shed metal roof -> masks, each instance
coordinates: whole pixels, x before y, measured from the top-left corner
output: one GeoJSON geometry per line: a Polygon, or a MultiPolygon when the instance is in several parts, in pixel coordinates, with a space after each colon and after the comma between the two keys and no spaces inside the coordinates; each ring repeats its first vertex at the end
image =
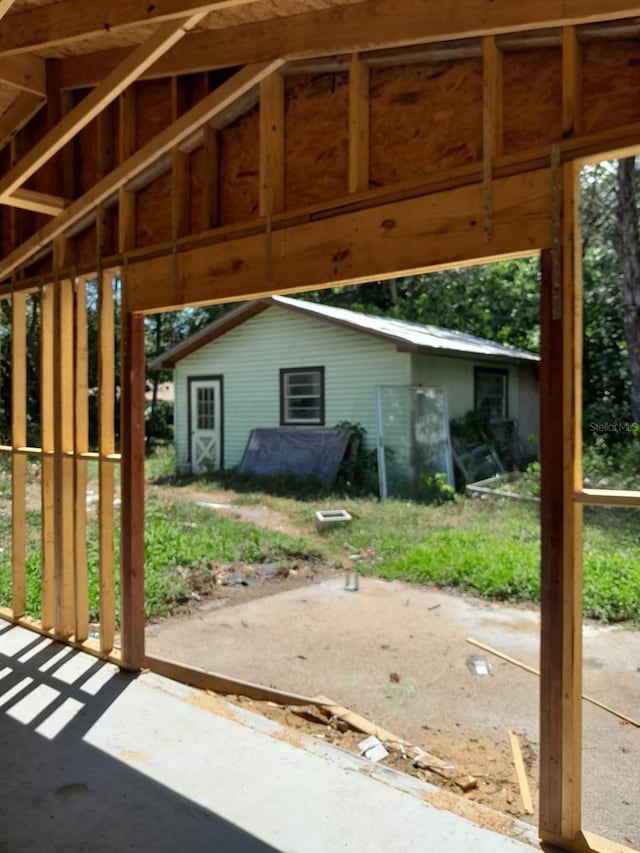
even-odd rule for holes
{"type": "Polygon", "coordinates": [[[158,357],[150,365],[150,369],[169,369],[189,354],[274,305],[316,317],[321,320],[383,339],[395,344],[399,351],[459,356],[480,357],[493,360],[505,360],[523,363],[537,363],[540,357],[535,353],[449,329],[352,311],[348,309],[281,296],[273,296],[268,298],[247,303],[233,310],[158,357]]]}

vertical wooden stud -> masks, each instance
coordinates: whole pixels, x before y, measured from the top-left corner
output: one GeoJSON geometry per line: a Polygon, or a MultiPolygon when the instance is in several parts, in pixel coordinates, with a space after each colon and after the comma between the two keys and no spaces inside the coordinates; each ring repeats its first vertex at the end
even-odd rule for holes
{"type": "Polygon", "coordinates": [[[202,182],[202,215],[203,231],[220,225],[220,202],[219,167],[220,163],[218,131],[209,125],[204,128],[203,148],[204,152],[202,182]]]}
{"type": "Polygon", "coordinates": [[[88,338],[86,282],[79,280],[76,286],[74,302],[75,328],[74,448],[75,452],[75,490],[74,535],[75,639],[79,642],[87,639],[89,632],[89,598],[87,540],[87,460],[80,455],[89,451],[88,388],[88,338]]]}
{"type": "Polygon", "coordinates": [[[563,137],[580,134],[582,130],[582,49],[575,27],[564,27],[562,33],[562,123],[563,137]]]}
{"type": "Polygon", "coordinates": [[[70,637],[74,632],[75,625],[74,612],[74,554],[75,548],[74,513],[74,364],[73,284],[68,278],[58,282],[55,288],[54,390],[55,508],[55,577],[56,609],[54,626],[56,634],[62,637],[70,637]]]}
{"type": "Polygon", "coordinates": [[[27,445],[27,350],[26,317],[27,298],[24,293],[13,293],[12,300],[11,358],[12,394],[12,477],[12,607],[14,618],[24,615],[26,604],[26,481],[27,457],[16,449],[27,445]]]}
{"type": "Polygon", "coordinates": [[[106,654],[113,648],[115,620],[115,581],[114,548],[115,539],[114,508],[115,475],[114,464],[104,458],[115,451],[114,424],[115,380],[114,304],[112,275],[104,272],[98,279],[99,297],[98,334],[98,382],[99,392],[98,407],[99,429],[98,441],[99,453],[99,503],[100,627],[101,650],[106,654]]]}
{"type": "Polygon", "coordinates": [[[369,86],[369,69],[356,53],[350,58],[349,73],[349,194],[369,190],[370,131],[369,86]]]}
{"type": "Polygon", "coordinates": [[[42,563],[42,627],[48,630],[53,628],[55,619],[55,489],[55,478],[54,381],[54,315],[55,309],[54,286],[48,285],[42,289],[40,297],[41,327],[40,350],[40,379],[41,441],[42,457],[41,461],[42,563]]]}
{"type": "Polygon", "coordinates": [[[553,257],[549,250],[542,254],[541,328],[541,523],[542,541],[541,614],[540,833],[547,840],[573,840],[581,830],[582,667],[582,507],[573,500],[576,489],[581,487],[581,415],[580,411],[581,361],[581,245],[577,231],[578,171],[571,162],[562,167],[562,199],[561,316],[554,309],[553,257]]]}
{"type": "Polygon", "coordinates": [[[502,153],[503,135],[503,65],[502,54],[493,36],[485,36],[483,40],[483,198],[485,222],[485,238],[489,243],[493,234],[493,160],[502,153]]]}
{"type": "Polygon", "coordinates": [[[144,417],[145,359],[144,316],[130,313],[126,307],[126,277],[123,283],[122,328],[122,375],[121,420],[122,474],[121,492],[122,508],[121,554],[122,590],[122,656],[124,666],[135,669],[141,668],[144,661],[144,626],[145,622],[144,571],[144,491],[145,423],[144,417]]]}
{"type": "MultiPolygon", "coordinates": [[[[174,242],[180,237],[185,235],[189,232],[190,214],[189,155],[178,147],[172,149],[172,235],[174,242]]],[[[172,121],[176,121],[185,110],[185,101],[184,90],[181,86],[179,78],[172,77],[172,121]]]]}
{"type": "Polygon", "coordinates": [[[285,146],[285,123],[284,80],[282,74],[274,73],[260,83],[260,200],[259,205],[260,215],[268,217],[284,210],[285,198],[285,170],[284,166],[285,146]]]}
{"type": "MultiPolygon", "coordinates": [[[[123,162],[136,151],[136,94],[135,85],[132,85],[120,95],[119,102],[119,162],[123,162]]],[[[135,244],[135,224],[136,202],[135,193],[123,188],[118,191],[118,252],[124,252],[133,248],[135,244]]]]}

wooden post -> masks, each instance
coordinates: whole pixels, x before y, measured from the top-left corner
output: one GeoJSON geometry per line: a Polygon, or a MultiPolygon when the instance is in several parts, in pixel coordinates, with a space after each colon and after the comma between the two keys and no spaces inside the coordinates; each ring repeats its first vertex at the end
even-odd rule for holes
{"type": "Polygon", "coordinates": [[[573,841],[581,831],[581,761],[582,739],[581,711],[582,671],[582,510],[573,495],[582,488],[581,457],[581,276],[580,239],[577,233],[578,171],[571,162],[561,167],[562,194],[561,264],[554,264],[551,250],[542,252],[540,397],[541,403],[541,534],[541,600],[540,835],[548,841],[573,841]]]}
{"type": "Polygon", "coordinates": [[[145,430],[144,414],[145,362],[144,317],[127,311],[126,277],[123,283],[122,320],[121,419],[122,474],[121,479],[121,602],[122,652],[123,665],[132,669],[141,669],[144,659],[145,598],[144,593],[144,486],[145,430]]]}

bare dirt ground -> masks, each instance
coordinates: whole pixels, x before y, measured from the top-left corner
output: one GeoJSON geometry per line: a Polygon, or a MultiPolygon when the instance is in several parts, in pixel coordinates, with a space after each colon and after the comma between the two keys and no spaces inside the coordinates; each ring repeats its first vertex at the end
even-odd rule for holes
{"type": "MultiPolygon", "coordinates": [[[[534,667],[538,667],[539,621],[537,608],[482,601],[421,586],[363,578],[358,593],[344,590],[344,572],[333,566],[301,560],[283,572],[274,566],[221,565],[221,585],[207,586],[174,617],[147,626],[147,646],[149,653],[307,696],[324,695],[388,729],[452,767],[445,771],[414,767],[410,759],[393,750],[384,763],[440,786],[432,802],[499,831],[508,832],[512,816],[535,822],[538,815],[525,816],[508,738],[509,729],[518,732],[535,808],[537,804],[538,752],[538,678],[471,646],[465,640],[470,635],[534,667]],[[472,674],[474,656],[488,664],[489,675],[472,674]],[[470,775],[477,783],[464,793],[459,781],[470,775]],[[478,806],[488,806],[496,812],[478,811],[478,806]]],[[[627,845],[640,847],[640,730],[585,702],[583,709],[584,827],[627,845]]],[[[640,718],[640,631],[584,624],[584,691],[632,718],[640,718]]],[[[296,537],[302,534],[297,523],[271,507],[237,502],[239,496],[232,491],[202,492],[188,486],[171,489],[177,499],[219,505],[211,510],[296,537]]],[[[293,739],[300,730],[356,752],[364,735],[340,730],[310,707],[304,717],[281,708],[240,698],[236,700],[287,725],[293,739]]],[[[28,482],[27,505],[38,509],[40,501],[39,481],[28,482]]],[[[304,531],[305,538],[321,540],[320,535],[304,531]]]]}
{"type": "MultiPolygon", "coordinates": [[[[362,577],[358,593],[344,590],[344,573],[328,566],[303,566],[288,577],[247,577],[248,585],[224,586],[190,607],[188,613],[147,627],[149,653],[307,696],[325,695],[454,766],[446,773],[412,768],[411,761],[396,753],[384,761],[442,786],[443,806],[481,803],[508,815],[525,816],[508,737],[509,728],[519,734],[534,802],[537,806],[538,714],[538,678],[466,643],[469,635],[537,668],[539,653],[539,618],[537,608],[488,602],[415,585],[362,577]],[[462,794],[459,780],[470,774],[478,784],[462,794]],[[488,675],[474,675],[474,660],[487,663],[488,675]]],[[[584,707],[584,827],[625,844],[640,846],[640,730],[585,702],[584,707]]],[[[640,714],[640,632],[584,624],[584,691],[636,720],[640,714]]],[[[253,703],[259,710],[287,723],[293,732],[300,727],[353,750],[364,736],[336,730],[309,707],[307,718],[263,703],[253,703]]],[[[286,518],[270,508],[251,505],[215,510],[294,535],[301,533],[286,518]]],[[[198,494],[179,489],[179,497],[233,505],[233,492],[198,494]]]]}

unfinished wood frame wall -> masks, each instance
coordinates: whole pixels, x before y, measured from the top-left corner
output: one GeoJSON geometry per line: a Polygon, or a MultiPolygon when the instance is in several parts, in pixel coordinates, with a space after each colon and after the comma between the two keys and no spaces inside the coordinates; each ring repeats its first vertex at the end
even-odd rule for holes
{"type": "Polygon", "coordinates": [[[12,400],[11,444],[0,446],[0,453],[11,456],[12,484],[12,607],[0,609],[2,616],[62,639],[98,655],[121,661],[120,651],[114,648],[116,621],[114,527],[115,469],[120,463],[120,454],[115,452],[114,421],[115,380],[113,275],[104,275],[98,285],[99,295],[98,347],[99,381],[96,391],[99,403],[99,452],[89,451],[89,424],[87,278],[65,279],[41,287],[36,293],[16,292],[11,298],[12,400]],[[91,523],[87,489],[88,464],[98,464],[99,498],[96,514],[99,537],[98,584],[100,589],[99,619],[90,632],[88,530],[91,523]],[[40,446],[27,446],[27,344],[33,356],[39,349],[40,419],[40,446]],[[32,597],[39,580],[27,577],[27,561],[39,565],[41,620],[28,617],[27,591],[32,597]],[[39,311],[39,341],[27,340],[27,314],[39,311]],[[40,506],[29,504],[27,482],[39,476],[41,487],[40,506]],[[40,509],[39,526],[32,516],[40,509]],[[32,518],[27,524],[28,505],[32,518]]]}
{"type": "MultiPolygon", "coordinates": [[[[165,128],[138,147],[135,134],[152,102],[146,89],[125,88],[119,99],[119,163],[35,234],[26,229],[22,244],[0,262],[0,276],[26,273],[13,287],[16,310],[14,435],[10,452],[14,471],[14,618],[24,612],[21,517],[25,431],[21,411],[24,338],[20,319],[22,294],[43,280],[42,399],[45,413],[40,454],[43,473],[43,628],[79,641],[86,632],[83,578],[59,562],[66,541],[81,562],[83,513],[80,503],[86,453],[84,409],[76,404],[73,424],[65,407],[55,403],[53,388],[67,400],[83,394],[83,342],[80,330],[71,342],[68,325],[83,322],[74,251],[51,272],[45,249],[58,236],[91,249],[78,266],[84,274],[101,266],[120,269],[124,285],[122,313],[122,623],[124,663],[137,668],[144,663],[144,535],[143,314],[187,305],[297,291],[542,251],[543,541],[541,727],[541,834],[548,840],[574,850],[622,850],[583,830],[580,799],[581,575],[582,504],[640,506],[638,494],[583,490],[580,466],[580,270],[576,234],[577,170],[583,158],[640,144],[640,109],[624,92],[634,90],[634,45],[587,43],[575,27],[565,26],[560,36],[544,34],[532,46],[508,35],[488,34],[456,47],[430,45],[408,52],[356,53],[286,69],[281,59],[245,68],[219,86],[187,109],[181,80],[172,80],[165,128]],[[597,62],[611,63],[611,80],[623,79],[619,91],[597,90],[597,62]],[[117,246],[92,238],[110,219],[116,220],[117,246]],[[73,348],[76,370],[71,391],[60,367],[73,348]],[[442,119],[429,128],[428,99],[437,100],[442,119]],[[149,220],[144,229],[137,213],[142,202],[149,220]],[[243,155],[233,172],[230,149],[243,155]],[[450,72],[451,90],[437,88],[450,72]],[[298,141],[307,159],[295,160],[298,141]],[[306,183],[313,189],[309,199],[299,188],[306,183]],[[532,99],[529,85],[547,96],[532,99]]],[[[110,654],[113,643],[113,463],[119,461],[108,425],[113,376],[100,376],[101,425],[99,446],[102,585],[100,654],[110,654]]],[[[113,323],[106,279],[101,272],[101,336],[113,323]]],[[[55,199],[14,198],[14,204],[47,204],[55,214],[55,199]]],[[[105,366],[115,359],[105,336],[99,346],[105,366]]],[[[13,232],[22,210],[13,209],[13,232]]]]}

